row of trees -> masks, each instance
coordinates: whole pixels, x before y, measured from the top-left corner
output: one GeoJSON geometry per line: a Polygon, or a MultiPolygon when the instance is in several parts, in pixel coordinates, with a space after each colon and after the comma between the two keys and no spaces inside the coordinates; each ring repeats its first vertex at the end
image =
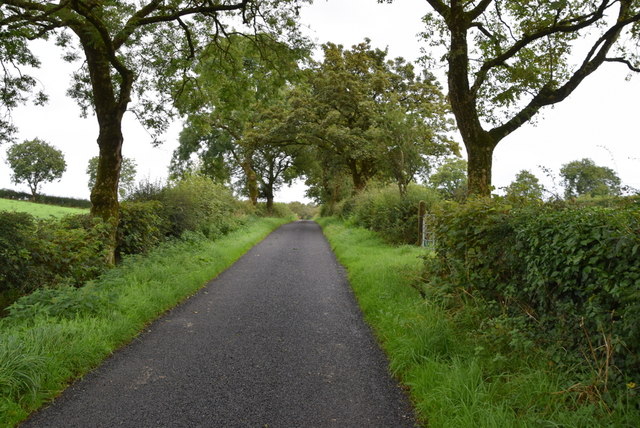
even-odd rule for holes
{"type": "MultiPolygon", "coordinates": [[[[16,184],[25,183],[29,186],[33,201],[37,199],[40,186],[45,183],[60,179],[66,170],[67,165],[62,151],[38,138],[20,143],[12,145],[7,151],[7,163],[13,172],[12,181],[16,184]]],[[[136,163],[131,159],[123,158],[122,169],[120,176],[118,192],[121,198],[132,191],[135,185],[136,163]]],[[[99,160],[97,156],[89,160],[86,172],[89,176],[88,186],[91,191],[95,185],[99,160]]]]}
{"type": "Polygon", "coordinates": [[[184,98],[178,99],[177,106],[188,118],[171,166],[175,175],[194,167],[194,159],[201,171],[224,181],[240,174],[240,186],[254,204],[260,196],[266,198],[268,207],[272,206],[275,189],[296,177],[305,176],[311,195],[321,203],[334,203],[349,193],[362,191],[371,179],[395,182],[402,194],[418,174],[429,171],[434,158],[458,153],[458,147],[448,136],[452,126],[444,96],[434,77],[430,73],[417,74],[413,65],[400,58],[389,60],[386,51],[373,48],[368,40],[349,49],[330,43],[323,45],[324,57],[321,62],[314,62],[304,57],[308,52],[292,50],[281,44],[273,45],[267,55],[259,51],[254,42],[242,37],[230,37],[221,41],[234,60],[221,62],[219,57],[205,55],[198,70],[198,77],[189,81],[184,98]]]}
{"type": "MultiPolygon", "coordinates": [[[[306,0],[147,0],[138,2],[79,0],[66,1],[6,0],[0,6],[0,61],[4,78],[0,80],[3,113],[29,97],[39,104],[47,98],[34,90],[36,81],[21,69],[40,65],[29,49],[29,40],[48,38],[67,49],[66,59],[81,64],[69,93],[86,113],[93,110],[99,123],[98,147],[100,152],[95,185],[91,195],[93,213],[111,222],[118,222],[118,185],[122,164],[122,116],[131,109],[150,129],[161,132],[176,111],[188,115],[195,147],[201,138],[225,139],[230,143],[270,140],[272,149],[289,141],[287,151],[256,152],[250,143],[219,151],[215,143],[209,156],[233,161],[206,164],[220,175],[235,167],[243,171],[251,199],[261,190],[268,194],[269,184],[288,179],[284,171],[294,166],[308,173],[316,193],[340,193],[340,176],[348,176],[357,190],[385,168],[378,160],[383,154],[400,189],[421,166],[410,154],[415,141],[438,143],[435,152],[454,149],[441,139],[440,92],[430,76],[418,80],[409,64],[384,62],[384,55],[363,55],[355,50],[347,55],[339,46],[325,45],[324,73],[319,74],[313,65],[304,84],[293,89],[277,85],[278,79],[293,83],[284,70],[308,45],[297,31],[298,10],[306,0]],[[239,52],[228,43],[232,36],[247,39],[273,67],[258,69],[246,81],[255,92],[240,102],[255,103],[259,108],[248,116],[234,116],[233,99],[222,93],[217,100],[196,99],[192,107],[183,94],[192,93],[209,62],[213,70],[252,66],[233,56],[239,52]],[[270,179],[258,184],[256,159],[288,159],[262,174],[270,179]],[[208,105],[210,112],[232,120],[223,127],[197,123],[208,105]],[[291,134],[306,141],[299,153],[292,153],[291,134]],[[280,96],[269,100],[256,94],[271,94],[269,86],[280,96]],[[371,83],[358,79],[363,73],[374,75],[371,83]],[[353,103],[363,94],[368,102],[353,103]],[[283,116],[291,108],[296,114],[283,116]]],[[[448,66],[448,99],[468,155],[468,192],[488,196],[491,188],[492,153],[499,142],[538,114],[543,107],[563,101],[594,71],[607,62],[621,63],[634,71],[640,71],[638,58],[632,49],[639,33],[640,7],[638,0],[617,0],[533,2],[514,0],[426,0],[431,10],[425,17],[425,38],[433,47],[439,47],[448,66]]],[[[13,130],[7,114],[1,115],[0,130],[6,137],[13,130]]],[[[363,51],[375,51],[365,44],[363,51]]]]}

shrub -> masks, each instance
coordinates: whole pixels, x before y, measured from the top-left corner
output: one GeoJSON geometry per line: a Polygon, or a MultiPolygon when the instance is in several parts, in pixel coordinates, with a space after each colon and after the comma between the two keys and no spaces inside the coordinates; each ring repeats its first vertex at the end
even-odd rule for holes
{"type": "Polygon", "coordinates": [[[476,200],[463,205],[454,203],[442,204],[435,212],[436,256],[427,261],[426,279],[449,292],[462,288],[468,294],[480,297],[495,309],[494,315],[511,319],[510,326],[524,326],[528,337],[549,348],[556,343],[557,359],[571,365],[587,356],[597,365],[605,362],[616,365],[617,371],[612,371],[599,382],[614,381],[624,390],[623,383],[640,378],[640,262],[640,207],[637,203],[621,204],[617,209],[595,206],[576,207],[566,204],[526,205],[514,208],[502,201],[476,200]]]}
{"type": "Polygon", "coordinates": [[[199,232],[212,239],[227,233],[240,225],[243,221],[242,205],[234,198],[231,191],[223,185],[214,182],[209,178],[198,175],[191,175],[172,186],[164,189],[159,198],[164,206],[164,214],[170,223],[169,234],[178,238],[185,231],[199,232]]]}
{"type": "Polygon", "coordinates": [[[79,286],[96,277],[105,269],[105,254],[108,231],[107,226],[100,221],[87,215],[68,216],[60,220],[36,220],[27,213],[0,212],[0,292],[4,293],[8,291],[24,294],[41,287],[48,287],[64,284],[79,286]]]}
{"type": "Polygon", "coordinates": [[[379,232],[383,238],[392,243],[399,244],[415,244],[418,240],[418,206],[421,201],[425,201],[428,207],[440,199],[436,191],[419,185],[410,185],[405,196],[401,196],[396,186],[391,185],[380,189],[368,190],[342,203],[340,207],[340,215],[351,220],[358,225],[379,232]]]}
{"type": "Polygon", "coordinates": [[[120,221],[118,226],[117,237],[118,241],[116,250],[118,257],[131,254],[145,253],[160,243],[164,238],[169,228],[168,220],[162,216],[163,210],[163,206],[161,202],[157,201],[149,201],[145,202],[123,202],[120,206],[120,221]]]}
{"type": "Polygon", "coordinates": [[[26,292],[38,281],[38,273],[41,269],[34,266],[31,253],[37,248],[37,239],[35,235],[35,219],[29,213],[0,211],[0,293],[11,291],[26,292]]]}
{"type": "Polygon", "coordinates": [[[63,284],[77,286],[82,286],[86,282],[95,278],[107,268],[106,262],[107,244],[110,235],[109,226],[101,220],[89,215],[76,215],[63,218],[59,221],[49,220],[39,222],[37,230],[39,248],[33,254],[33,261],[46,270],[43,286],[63,284]]]}

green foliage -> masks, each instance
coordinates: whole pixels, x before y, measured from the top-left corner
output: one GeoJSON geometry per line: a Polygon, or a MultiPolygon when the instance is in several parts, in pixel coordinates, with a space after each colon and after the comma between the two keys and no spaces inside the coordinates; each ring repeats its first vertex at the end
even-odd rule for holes
{"type": "Polygon", "coordinates": [[[31,323],[39,317],[52,317],[60,319],[67,319],[81,316],[86,317],[94,316],[100,312],[107,310],[113,306],[117,300],[116,294],[112,291],[102,291],[98,292],[95,285],[91,284],[81,288],[65,286],[56,288],[39,289],[28,295],[24,296],[7,308],[11,322],[31,323]]]}
{"type": "MultiPolygon", "coordinates": [[[[120,169],[120,176],[118,184],[118,193],[120,198],[124,198],[132,192],[135,187],[136,169],[137,165],[134,159],[123,157],[120,169]]],[[[89,159],[86,172],[89,177],[88,186],[89,190],[92,190],[95,185],[99,159],[97,156],[89,159]]]]}
{"type": "Polygon", "coordinates": [[[573,206],[565,204],[529,205],[515,208],[503,202],[480,199],[463,205],[452,203],[441,205],[436,212],[435,224],[431,225],[436,235],[437,256],[428,260],[426,277],[430,283],[439,285],[444,292],[453,293],[457,288],[493,304],[493,316],[505,320],[507,326],[520,332],[513,338],[522,342],[529,340],[555,351],[555,363],[569,367],[582,362],[584,381],[602,394],[609,388],[618,396],[625,393],[627,383],[640,377],[640,328],[640,295],[640,266],[637,262],[640,249],[640,207],[636,202],[612,208],[593,206],[573,206]],[[584,354],[594,366],[609,370],[606,375],[584,370],[584,354]]]}
{"type": "Polygon", "coordinates": [[[165,188],[160,196],[163,207],[164,213],[170,224],[169,235],[179,237],[186,231],[199,232],[211,239],[222,235],[233,229],[243,221],[242,205],[234,198],[230,190],[222,184],[215,183],[209,178],[198,175],[190,175],[172,186],[165,188]]]}
{"type": "Polygon", "coordinates": [[[320,214],[320,208],[315,205],[311,204],[305,204],[300,202],[294,201],[296,202],[291,202],[287,204],[290,210],[300,219],[304,220],[308,220],[313,218],[320,214]]]}
{"type": "Polygon", "coordinates": [[[7,151],[7,163],[13,171],[12,179],[14,183],[18,184],[25,181],[30,187],[33,199],[37,196],[38,188],[42,183],[52,181],[60,178],[66,169],[66,163],[63,155],[61,151],[41,140],[37,138],[32,140],[26,140],[22,143],[11,146],[7,151]]]}
{"type": "Polygon", "coordinates": [[[33,265],[31,253],[37,246],[37,241],[33,233],[35,226],[35,219],[27,213],[21,212],[10,212],[0,211],[0,293],[4,293],[12,289],[22,291],[28,289],[33,281],[37,280],[37,276],[32,269],[33,265]]]}
{"type": "Polygon", "coordinates": [[[467,160],[456,158],[452,158],[446,160],[443,164],[439,166],[435,172],[429,176],[429,185],[438,191],[443,198],[458,201],[462,201],[466,198],[467,192],[467,160]]]}
{"type": "Polygon", "coordinates": [[[101,222],[86,215],[71,216],[58,220],[36,220],[27,213],[0,212],[0,252],[2,256],[0,263],[0,292],[15,291],[26,293],[40,287],[49,287],[61,284],[79,286],[99,275],[105,268],[105,243],[108,236],[108,227],[101,222]]]}
{"type": "Polygon", "coordinates": [[[419,241],[418,232],[418,206],[420,201],[425,201],[428,207],[441,199],[436,192],[421,185],[409,185],[404,197],[400,195],[397,186],[391,185],[383,188],[367,190],[342,203],[338,214],[359,226],[378,232],[388,241],[395,244],[415,244],[419,241]]]}
{"type": "Polygon", "coordinates": [[[508,186],[505,189],[507,199],[515,201],[524,200],[542,200],[545,189],[539,182],[538,178],[528,170],[521,170],[516,176],[515,180],[508,186]]]}
{"type": "Polygon", "coordinates": [[[270,210],[265,203],[259,203],[256,208],[255,214],[261,217],[265,217],[284,218],[292,219],[297,216],[287,203],[274,203],[270,210]]]}
{"type": "Polygon", "coordinates": [[[572,161],[562,166],[560,172],[565,189],[565,197],[569,198],[583,196],[598,197],[619,195],[621,191],[620,186],[621,182],[615,171],[607,167],[597,166],[591,159],[585,158],[579,161],[572,161]]]}
{"type": "MultiPolygon", "coordinates": [[[[388,59],[386,50],[372,48],[369,38],[349,49],[333,43],[323,44],[324,58],[322,62],[314,65],[309,72],[308,85],[301,85],[292,92],[292,105],[294,109],[289,120],[298,138],[311,146],[316,154],[313,158],[338,165],[350,175],[356,192],[363,190],[371,179],[377,176],[396,181],[403,191],[418,173],[429,169],[429,156],[441,156],[458,151],[457,145],[449,140],[447,134],[451,127],[447,117],[448,107],[439,85],[431,73],[417,73],[413,65],[401,58],[388,59]]],[[[323,167],[315,170],[323,179],[314,181],[330,181],[336,175],[323,167]]]]}
{"type": "Polygon", "coordinates": [[[162,217],[163,209],[162,203],[158,201],[147,201],[145,202],[123,202],[120,206],[120,219],[117,232],[118,233],[116,253],[120,258],[124,255],[143,253],[147,252],[159,244],[164,239],[169,227],[167,218],[162,217]]]}

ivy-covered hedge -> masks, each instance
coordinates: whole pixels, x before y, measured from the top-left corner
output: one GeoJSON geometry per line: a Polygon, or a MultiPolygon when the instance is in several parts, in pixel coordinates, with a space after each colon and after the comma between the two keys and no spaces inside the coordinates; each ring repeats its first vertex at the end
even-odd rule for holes
{"type": "Polygon", "coordinates": [[[601,367],[598,382],[613,383],[624,389],[626,384],[632,385],[640,380],[640,203],[636,200],[623,200],[612,207],[576,205],[561,203],[513,207],[502,201],[476,200],[465,204],[443,203],[434,210],[436,220],[430,226],[436,234],[436,254],[426,262],[426,280],[440,285],[442,290],[449,293],[464,289],[465,294],[480,297],[495,308],[495,315],[511,319],[511,325],[526,326],[522,332],[536,342],[557,351],[558,360],[569,365],[579,359],[589,359],[594,368],[601,367]]]}

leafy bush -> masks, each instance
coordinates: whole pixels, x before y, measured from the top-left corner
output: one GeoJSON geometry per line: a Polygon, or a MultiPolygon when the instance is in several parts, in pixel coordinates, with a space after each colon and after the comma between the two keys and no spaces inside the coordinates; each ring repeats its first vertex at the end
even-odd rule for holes
{"type": "Polygon", "coordinates": [[[358,225],[380,233],[389,242],[399,244],[415,244],[418,240],[418,208],[420,201],[425,201],[428,207],[440,199],[436,191],[419,185],[410,185],[405,196],[401,197],[397,187],[392,185],[384,188],[368,190],[352,198],[341,203],[339,207],[339,213],[343,218],[347,218],[358,225]]]}
{"type": "Polygon", "coordinates": [[[185,231],[201,232],[207,237],[212,239],[221,236],[238,227],[244,220],[242,206],[233,196],[230,190],[223,185],[214,182],[209,178],[198,175],[191,175],[172,186],[164,189],[160,196],[160,200],[164,207],[164,214],[170,223],[169,235],[179,237],[185,231]]]}
{"type": "Polygon", "coordinates": [[[43,220],[37,221],[27,213],[0,212],[0,292],[15,291],[26,293],[41,287],[47,287],[62,284],[66,284],[78,286],[100,274],[105,269],[105,243],[108,236],[107,227],[102,222],[87,215],[70,216],[59,220],[43,220]]]}
{"type": "Polygon", "coordinates": [[[101,311],[105,312],[118,300],[115,293],[107,293],[92,284],[81,288],[65,286],[57,288],[45,289],[39,289],[28,295],[21,298],[8,307],[8,311],[13,322],[23,322],[36,319],[37,316],[43,316],[69,319],[78,316],[91,316],[101,311]]]}
{"type": "Polygon", "coordinates": [[[463,288],[466,293],[481,297],[495,308],[494,315],[511,319],[510,326],[523,326],[530,338],[548,347],[556,344],[558,361],[563,358],[568,365],[587,355],[593,365],[614,364],[616,369],[599,376],[598,382],[615,382],[624,390],[623,384],[640,378],[640,224],[640,205],[636,203],[622,204],[616,209],[595,206],[579,207],[563,204],[532,205],[515,208],[501,201],[477,200],[465,204],[447,203],[439,206],[433,226],[436,236],[436,257],[428,259],[426,276],[430,282],[440,284],[445,292],[463,288]]]}
{"type": "Polygon", "coordinates": [[[96,218],[89,215],[75,215],[62,218],[60,221],[48,220],[39,222],[37,231],[39,242],[39,247],[33,254],[34,261],[46,270],[46,277],[43,285],[54,285],[63,284],[77,286],[81,286],[86,282],[95,278],[107,268],[106,262],[107,246],[110,232],[107,224],[96,218]]]}
{"type": "Polygon", "coordinates": [[[162,217],[163,207],[162,203],[158,201],[150,201],[146,202],[123,202],[120,206],[120,221],[118,226],[117,237],[118,241],[116,250],[119,257],[123,255],[145,253],[162,242],[169,228],[168,220],[162,217]]]}
{"type": "Polygon", "coordinates": [[[32,253],[37,247],[37,239],[35,235],[35,218],[27,213],[0,211],[0,294],[13,290],[21,292],[29,290],[38,279],[37,273],[42,269],[34,266],[32,253]]]}

